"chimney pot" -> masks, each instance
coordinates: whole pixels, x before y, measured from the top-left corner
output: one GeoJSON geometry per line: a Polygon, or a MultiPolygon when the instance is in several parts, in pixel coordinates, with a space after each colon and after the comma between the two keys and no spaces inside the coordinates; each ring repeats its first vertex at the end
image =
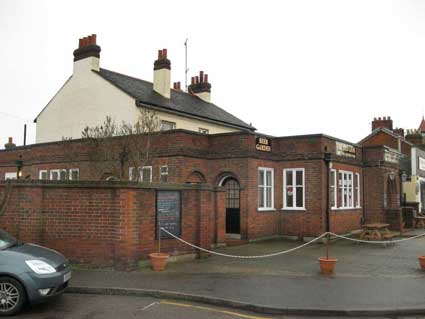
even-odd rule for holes
{"type": "Polygon", "coordinates": [[[200,71],[200,76],[199,74],[200,80],[200,82],[203,83],[204,81],[204,72],[202,71],[200,71]]]}
{"type": "Polygon", "coordinates": [[[162,55],[165,60],[167,57],[167,49],[163,49],[162,51],[162,55]]]}
{"type": "Polygon", "coordinates": [[[162,59],[162,50],[158,50],[158,60],[162,59]]]}
{"type": "Polygon", "coordinates": [[[199,84],[199,78],[197,75],[195,78],[195,83],[198,84],[199,84]]]}
{"type": "Polygon", "coordinates": [[[208,74],[205,74],[204,77],[204,82],[208,83],[208,74]]]}
{"type": "Polygon", "coordinates": [[[13,138],[11,137],[8,138],[8,143],[11,144],[13,143],[13,138]]]}

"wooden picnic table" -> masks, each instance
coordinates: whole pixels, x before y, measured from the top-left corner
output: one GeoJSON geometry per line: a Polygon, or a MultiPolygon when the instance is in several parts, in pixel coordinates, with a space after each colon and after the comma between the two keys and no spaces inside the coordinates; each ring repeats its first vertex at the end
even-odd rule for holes
{"type": "Polygon", "coordinates": [[[391,239],[393,236],[392,232],[388,230],[389,224],[381,223],[372,223],[370,224],[366,224],[362,226],[363,230],[361,234],[360,235],[360,239],[371,240],[376,240],[391,239]]]}

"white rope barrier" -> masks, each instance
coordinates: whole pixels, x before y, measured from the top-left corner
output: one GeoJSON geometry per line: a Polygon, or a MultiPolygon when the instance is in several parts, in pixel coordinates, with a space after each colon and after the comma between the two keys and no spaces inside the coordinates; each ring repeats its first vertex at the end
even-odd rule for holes
{"type": "Polygon", "coordinates": [[[213,251],[197,246],[182,239],[169,232],[165,229],[161,227],[161,230],[176,239],[187,245],[199,250],[215,255],[232,258],[249,259],[265,258],[272,257],[289,253],[295,251],[304,247],[322,238],[327,235],[327,233],[323,233],[323,234],[304,244],[287,250],[269,254],[253,256],[233,255],[221,253],[213,251]]]}
{"type": "Polygon", "coordinates": [[[285,254],[296,251],[309,245],[315,242],[328,235],[347,240],[351,241],[372,244],[387,244],[391,243],[393,244],[415,239],[425,236],[425,233],[420,234],[412,237],[396,240],[384,241],[368,240],[364,240],[352,238],[346,236],[340,235],[330,232],[326,232],[315,238],[303,244],[293,248],[287,250],[269,254],[261,255],[248,256],[240,255],[233,255],[221,253],[209,250],[198,246],[186,241],[179,237],[171,233],[162,227],[160,229],[169,235],[187,245],[193,248],[215,255],[224,257],[246,259],[250,259],[267,258],[285,254]]]}
{"type": "Polygon", "coordinates": [[[367,240],[357,239],[341,235],[336,234],[331,232],[328,232],[329,235],[339,238],[355,242],[358,242],[372,244],[389,244],[389,243],[393,244],[402,242],[419,238],[425,236],[425,233],[420,234],[415,236],[410,237],[396,240],[387,240],[383,241],[373,240],[367,240]]]}

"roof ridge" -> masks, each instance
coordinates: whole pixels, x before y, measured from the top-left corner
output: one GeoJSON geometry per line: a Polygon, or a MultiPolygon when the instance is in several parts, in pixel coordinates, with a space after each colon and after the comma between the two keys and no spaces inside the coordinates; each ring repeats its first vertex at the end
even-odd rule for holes
{"type": "Polygon", "coordinates": [[[100,67],[99,71],[93,71],[107,81],[132,97],[138,102],[154,105],[163,109],[187,114],[209,120],[221,122],[224,126],[229,126],[247,130],[255,130],[255,127],[243,121],[234,115],[213,103],[207,102],[198,96],[179,90],[171,90],[171,99],[168,99],[153,90],[153,83],[148,81],[121,73],[106,69],[100,67]]]}

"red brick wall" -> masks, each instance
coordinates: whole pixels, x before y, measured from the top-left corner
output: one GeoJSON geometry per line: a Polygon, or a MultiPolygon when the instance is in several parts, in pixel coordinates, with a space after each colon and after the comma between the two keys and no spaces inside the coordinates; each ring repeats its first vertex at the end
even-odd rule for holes
{"type": "MultiPolygon", "coordinates": [[[[105,265],[132,266],[141,258],[146,258],[149,253],[157,250],[157,242],[155,238],[155,188],[148,188],[120,185],[80,183],[24,182],[13,182],[8,203],[0,218],[0,226],[24,241],[37,243],[60,251],[73,261],[105,265]]],[[[223,192],[203,186],[195,186],[182,185],[172,187],[181,190],[182,212],[182,238],[205,248],[210,248],[212,244],[223,241],[223,214],[223,192]],[[217,221],[218,227],[210,227],[217,221]]],[[[175,254],[194,251],[191,248],[173,239],[162,239],[162,250],[175,254]]],[[[0,187],[0,197],[8,192],[3,183],[0,187]]]]}

